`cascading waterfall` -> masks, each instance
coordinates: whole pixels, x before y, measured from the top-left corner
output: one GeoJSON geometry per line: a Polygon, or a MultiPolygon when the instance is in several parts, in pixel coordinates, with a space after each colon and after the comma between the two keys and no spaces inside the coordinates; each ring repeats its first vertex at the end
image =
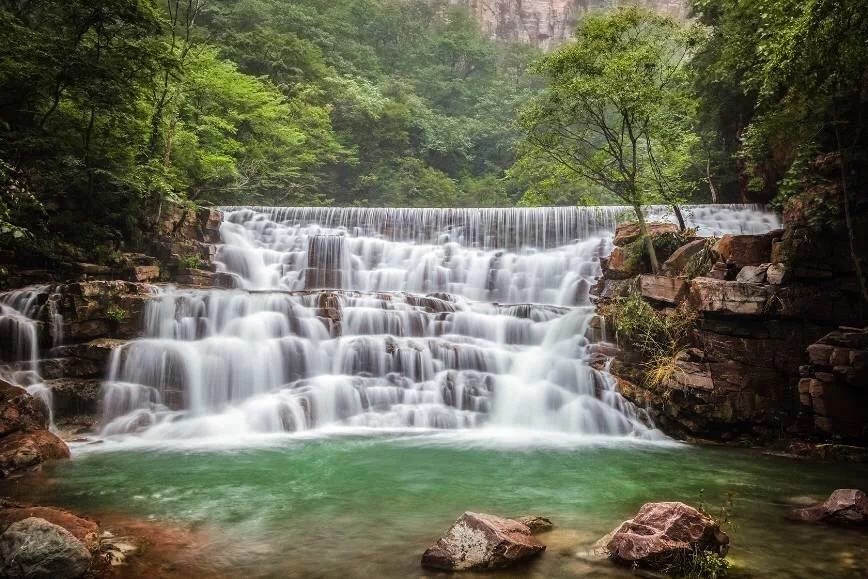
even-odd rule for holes
{"type": "Polygon", "coordinates": [[[13,385],[23,387],[32,395],[42,400],[49,411],[50,428],[54,430],[52,392],[44,383],[39,371],[39,320],[44,318],[49,320],[49,328],[53,345],[57,346],[62,344],[63,336],[63,319],[57,308],[57,295],[50,292],[49,286],[39,285],[0,294],[0,363],[7,363],[0,366],[0,378],[13,385]]]}
{"type": "MultiPolygon", "coordinates": [[[[599,258],[609,254],[615,224],[628,211],[624,207],[509,209],[226,208],[217,260],[220,269],[234,276],[239,290],[200,290],[166,288],[146,306],[144,337],[114,351],[103,394],[103,434],[133,434],[159,440],[213,436],[226,437],[340,427],[457,429],[490,426],[654,439],[662,437],[645,414],[617,393],[612,376],[588,365],[593,308],[588,291],[600,274],[599,258]]],[[[686,219],[703,234],[765,232],[778,226],[776,216],[744,205],[685,207],[686,219]]],[[[657,218],[668,218],[666,207],[648,211],[657,218]]]]}

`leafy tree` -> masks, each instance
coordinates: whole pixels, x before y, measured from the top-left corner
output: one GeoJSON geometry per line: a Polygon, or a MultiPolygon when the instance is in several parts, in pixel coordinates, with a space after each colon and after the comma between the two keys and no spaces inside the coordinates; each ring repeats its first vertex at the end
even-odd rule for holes
{"type": "Polygon", "coordinates": [[[546,90],[522,110],[521,123],[527,135],[527,154],[542,157],[574,175],[580,182],[593,183],[609,192],[634,210],[647,246],[653,270],[658,271],[658,262],[647,229],[642,206],[659,200],[677,206],[691,185],[684,176],[691,164],[691,153],[698,140],[694,127],[695,102],[690,94],[686,66],[700,37],[698,27],[682,27],[671,19],[636,8],[623,8],[607,14],[588,17],[579,24],[575,41],[539,61],[534,69],[549,81],[546,90]]]}

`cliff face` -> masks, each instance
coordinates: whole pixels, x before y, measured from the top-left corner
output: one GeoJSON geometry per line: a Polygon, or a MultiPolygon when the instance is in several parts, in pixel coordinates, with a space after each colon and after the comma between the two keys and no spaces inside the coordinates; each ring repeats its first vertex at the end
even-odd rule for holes
{"type": "Polygon", "coordinates": [[[526,42],[544,49],[550,49],[572,36],[576,23],[584,15],[590,11],[610,8],[621,5],[634,4],[647,7],[683,19],[687,14],[687,0],[472,0],[450,0],[455,3],[467,6],[474,12],[485,34],[494,39],[526,42]]]}

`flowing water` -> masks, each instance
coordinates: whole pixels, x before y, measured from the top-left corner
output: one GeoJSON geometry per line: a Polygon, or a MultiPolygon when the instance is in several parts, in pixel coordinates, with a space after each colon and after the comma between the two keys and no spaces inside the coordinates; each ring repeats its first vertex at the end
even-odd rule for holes
{"type": "MultiPolygon", "coordinates": [[[[600,257],[609,254],[614,227],[625,208],[566,208],[512,209],[227,208],[217,260],[221,269],[233,275],[240,289],[207,291],[166,288],[147,307],[143,338],[115,351],[105,389],[103,435],[131,434],[157,440],[215,437],[232,438],[327,428],[448,429],[500,427],[658,440],[664,438],[644,413],[616,392],[612,377],[586,363],[593,350],[591,286],[600,275],[600,257]]],[[[734,206],[702,206],[686,209],[692,224],[706,233],[767,231],[778,224],[775,216],[757,209],[734,206]]]]}
{"type": "MultiPolygon", "coordinates": [[[[7,481],[0,490],[35,501],[76,508],[122,526],[127,516],[193,528],[203,539],[185,546],[183,556],[197,576],[304,577],[431,577],[418,568],[420,553],[465,509],[511,516],[530,513],[553,517],[558,529],[542,537],[550,549],[539,561],[513,575],[539,577],[617,577],[630,575],[586,554],[593,543],[650,500],[681,500],[721,505],[727,493],[735,493],[732,559],[739,577],[868,577],[863,534],[791,524],[782,517],[792,497],[822,497],[835,488],[868,485],[868,469],[862,466],[801,463],[734,450],[686,447],[666,439],[642,411],[619,396],[608,373],[590,366],[602,328],[595,327],[589,294],[624,208],[484,210],[289,208],[227,208],[218,257],[220,269],[234,276],[238,290],[160,289],[146,309],[142,337],[117,350],[107,370],[99,442],[73,444],[73,460],[48,466],[37,480],[7,481]]],[[[0,336],[14,336],[6,356],[29,359],[34,376],[19,378],[23,384],[38,384],[36,325],[34,307],[46,307],[46,287],[1,297],[0,336]]],[[[702,234],[757,233],[778,227],[777,218],[754,207],[690,207],[686,217],[702,234]]],[[[187,576],[164,565],[155,575],[187,576]]],[[[668,219],[665,207],[651,212],[668,219]]]]}

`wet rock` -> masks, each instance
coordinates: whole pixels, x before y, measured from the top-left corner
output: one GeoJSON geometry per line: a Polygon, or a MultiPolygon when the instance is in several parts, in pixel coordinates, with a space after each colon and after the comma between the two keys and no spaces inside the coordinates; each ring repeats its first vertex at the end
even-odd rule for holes
{"type": "Polygon", "coordinates": [[[23,432],[48,428],[48,410],[43,402],[27,393],[24,389],[0,380],[0,437],[15,432],[23,432]]]}
{"type": "Polygon", "coordinates": [[[820,504],[810,507],[792,510],[789,514],[790,518],[797,521],[813,523],[821,522],[836,525],[847,526],[868,525],[868,497],[863,491],[855,489],[838,489],[833,492],[827,500],[820,504]]]}
{"type": "Polygon", "coordinates": [[[97,414],[101,394],[102,380],[98,378],[61,378],[45,381],[45,385],[51,389],[55,420],[76,416],[97,414]]]}
{"type": "Polygon", "coordinates": [[[664,263],[661,269],[662,273],[669,275],[681,275],[690,260],[705,248],[707,240],[703,239],[696,239],[677,249],[664,263]]]}
{"type": "Polygon", "coordinates": [[[678,560],[702,551],[724,556],[728,551],[730,540],[715,521],[694,508],[680,502],[645,503],[633,519],[626,521],[614,531],[605,548],[611,560],[618,564],[653,570],[659,570],[678,560]]]}
{"type": "Polygon", "coordinates": [[[644,297],[655,301],[676,304],[686,299],[689,289],[689,285],[685,279],[661,275],[640,275],[638,283],[640,292],[644,297]]]}
{"type": "Polygon", "coordinates": [[[532,515],[523,515],[525,516],[516,517],[514,520],[528,527],[532,534],[536,534],[546,532],[552,530],[554,527],[553,523],[549,518],[532,515]]]}
{"type": "Polygon", "coordinates": [[[39,518],[64,528],[83,544],[88,550],[93,551],[99,547],[99,528],[96,522],[78,516],[64,509],[54,507],[38,506],[28,506],[0,499],[0,530],[4,530],[14,523],[33,517],[39,518]]]}
{"type": "Polygon", "coordinates": [[[0,439],[0,478],[4,478],[20,470],[35,467],[48,460],[70,458],[69,450],[65,443],[58,437],[46,430],[39,430],[32,432],[10,434],[0,439]]]}
{"type": "Polygon", "coordinates": [[[606,279],[611,280],[623,280],[628,279],[643,272],[643,264],[639,262],[634,262],[628,259],[627,251],[624,248],[615,246],[608,258],[601,259],[601,267],[606,279]]]}
{"type": "Polygon", "coordinates": [[[91,562],[91,554],[79,540],[64,528],[40,518],[31,517],[11,524],[0,537],[0,576],[14,578],[43,579],[73,579],[83,576],[87,571],[91,562]]]}
{"type": "Polygon", "coordinates": [[[516,521],[482,513],[465,512],[442,537],[423,554],[422,563],[424,567],[453,571],[493,569],[509,567],[538,555],[545,550],[545,546],[532,537],[531,530],[525,525],[516,521]]]}
{"type": "MultiPolygon", "coordinates": [[[[641,235],[639,224],[638,222],[626,222],[617,226],[615,236],[613,242],[615,246],[622,247],[627,245],[639,239],[641,235]]],[[[648,233],[651,237],[663,234],[674,234],[680,231],[677,225],[672,223],[656,222],[649,222],[646,224],[648,233]]]]}

